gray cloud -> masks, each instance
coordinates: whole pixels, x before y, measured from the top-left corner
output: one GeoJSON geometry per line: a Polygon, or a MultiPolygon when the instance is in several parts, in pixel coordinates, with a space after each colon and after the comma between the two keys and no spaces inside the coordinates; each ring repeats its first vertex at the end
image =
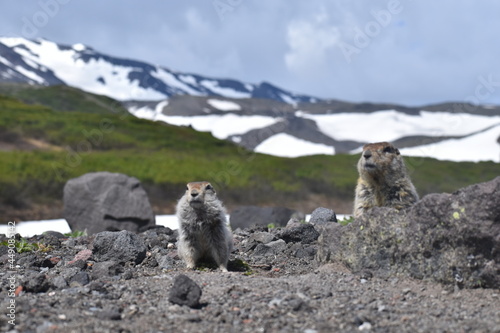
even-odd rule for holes
{"type": "Polygon", "coordinates": [[[102,52],[117,56],[142,60],[177,70],[219,77],[229,77],[251,82],[269,81],[284,88],[321,97],[358,101],[375,101],[396,102],[414,105],[453,100],[473,100],[482,103],[500,103],[500,44],[497,36],[500,26],[496,16],[500,11],[500,3],[493,0],[474,1],[470,0],[415,1],[405,0],[340,1],[317,0],[306,1],[294,0],[254,1],[249,0],[177,1],[150,0],[146,2],[105,1],[45,0],[26,2],[3,0],[0,24],[0,35],[27,35],[32,38],[41,37],[65,44],[84,43],[102,52]],[[488,87],[479,88],[488,78],[490,82],[488,87]]]}

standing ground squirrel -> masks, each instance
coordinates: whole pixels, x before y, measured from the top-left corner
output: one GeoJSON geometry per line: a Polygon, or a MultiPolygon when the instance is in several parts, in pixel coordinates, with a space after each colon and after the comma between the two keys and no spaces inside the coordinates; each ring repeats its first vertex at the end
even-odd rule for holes
{"type": "Polygon", "coordinates": [[[355,192],[354,213],[354,217],[360,217],[367,209],[378,206],[384,206],[399,209],[407,208],[416,202],[419,198],[414,186],[411,181],[402,158],[398,149],[387,142],[365,144],[359,161],[357,165],[359,176],[355,192]]]}
{"type": "Polygon", "coordinates": [[[178,251],[179,255],[185,262],[188,268],[194,268],[199,260],[203,258],[214,260],[221,270],[227,272],[227,265],[233,242],[232,234],[227,226],[226,213],[221,201],[217,198],[215,190],[209,182],[203,181],[201,182],[191,182],[187,184],[187,189],[184,195],[179,201],[177,207],[177,216],[179,223],[179,232],[178,251]]]}

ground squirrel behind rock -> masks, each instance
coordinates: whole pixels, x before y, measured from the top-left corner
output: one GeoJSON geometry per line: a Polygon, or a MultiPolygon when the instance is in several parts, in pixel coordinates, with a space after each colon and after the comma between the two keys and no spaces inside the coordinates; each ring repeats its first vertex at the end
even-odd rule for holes
{"type": "Polygon", "coordinates": [[[419,198],[415,188],[411,181],[399,150],[387,142],[365,144],[359,161],[357,165],[359,176],[355,192],[354,213],[354,217],[360,217],[367,209],[378,206],[384,206],[399,209],[407,208],[416,202],[419,198]]]}
{"type": "Polygon", "coordinates": [[[184,195],[179,201],[177,207],[177,216],[179,223],[179,232],[178,251],[179,255],[185,262],[188,268],[194,269],[200,259],[213,259],[222,271],[227,272],[227,265],[233,242],[232,234],[227,226],[226,213],[221,201],[217,198],[215,190],[209,182],[204,181],[200,182],[191,182],[187,184],[187,189],[184,195]]]}

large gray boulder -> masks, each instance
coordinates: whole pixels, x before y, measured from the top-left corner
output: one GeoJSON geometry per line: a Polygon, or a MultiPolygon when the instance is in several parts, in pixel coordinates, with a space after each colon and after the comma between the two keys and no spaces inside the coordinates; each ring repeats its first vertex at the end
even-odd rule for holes
{"type": "Polygon", "coordinates": [[[230,225],[233,230],[239,228],[243,229],[255,225],[261,225],[265,226],[272,224],[277,227],[284,227],[292,216],[299,214],[297,211],[284,207],[269,207],[247,206],[239,206],[230,213],[230,225]]]}
{"type": "Polygon", "coordinates": [[[82,231],[86,230],[89,235],[104,231],[128,230],[133,232],[137,232],[155,224],[155,217],[147,196],[138,179],[123,174],[104,172],[88,173],[80,177],[69,180],[64,187],[64,216],[73,231],[82,231]]]}
{"type": "Polygon", "coordinates": [[[396,276],[401,274],[420,279],[427,279],[446,284],[455,284],[459,287],[473,288],[477,287],[500,288],[500,176],[491,181],[466,187],[452,194],[431,194],[426,196],[407,211],[399,212],[390,208],[374,208],[347,226],[333,223],[318,227],[322,232],[318,240],[319,246],[316,258],[321,263],[332,261],[343,263],[355,272],[370,270],[381,276],[396,276]]]}
{"type": "Polygon", "coordinates": [[[321,224],[335,223],[339,221],[337,221],[336,213],[332,210],[327,208],[321,207],[319,207],[314,210],[311,215],[309,222],[310,223],[314,225],[321,224]]]}

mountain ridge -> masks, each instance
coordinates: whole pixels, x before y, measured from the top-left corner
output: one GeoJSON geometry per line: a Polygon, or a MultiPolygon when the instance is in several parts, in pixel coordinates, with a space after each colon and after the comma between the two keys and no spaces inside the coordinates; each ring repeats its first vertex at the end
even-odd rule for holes
{"type": "Polygon", "coordinates": [[[300,102],[313,102],[319,100],[315,97],[293,93],[267,82],[255,84],[227,78],[215,78],[191,73],[174,71],[162,66],[158,66],[142,61],[112,56],[99,52],[83,44],[66,45],[53,42],[44,39],[30,40],[21,38],[5,37],[0,37],[0,82],[12,82],[47,85],[58,84],[64,84],[77,87],[90,92],[101,94],[120,100],[145,99],[157,100],[181,94],[204,96],[245,97],[266,98],[293,104],[300,102]],[[73,74],[63,71],[72,66],[73,74]],[[118,93],[114,88],[123,88],[122,92],[118,93]]]}

